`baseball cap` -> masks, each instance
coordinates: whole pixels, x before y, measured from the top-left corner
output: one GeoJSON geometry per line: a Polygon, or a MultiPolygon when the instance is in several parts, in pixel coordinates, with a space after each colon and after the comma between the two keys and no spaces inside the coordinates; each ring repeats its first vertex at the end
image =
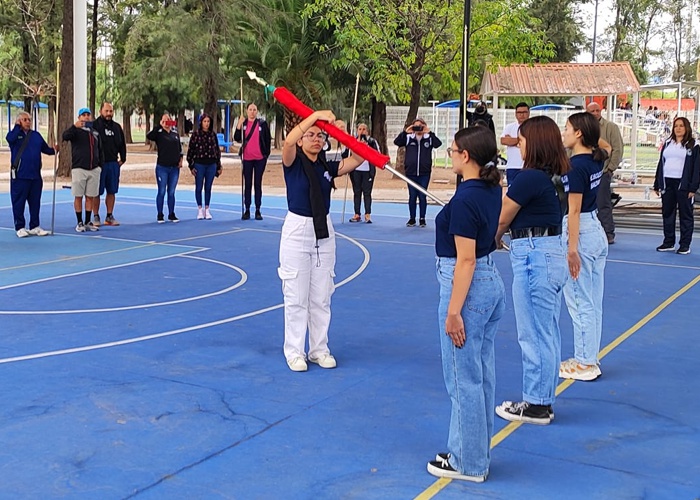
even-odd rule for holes
{"type": "Polygon", "coordinates": [[[84,108],[80,108],[78,112],[78,116],[80,116],[84,114],[91,114],[91,112],[89,108],[85,107],[84,108]]]}

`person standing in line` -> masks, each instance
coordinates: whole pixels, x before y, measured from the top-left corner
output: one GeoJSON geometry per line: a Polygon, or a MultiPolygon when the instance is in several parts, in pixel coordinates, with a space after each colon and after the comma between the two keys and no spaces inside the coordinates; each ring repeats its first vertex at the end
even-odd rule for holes
{"type": "Polygon", "coordinates": [[[600,127],[600,136],[612,149],[608,158],[605,162],[597,196],[597,207],[598,211],[597,215],[606,233],[608,244],[614,244],[615,240],[615,226],[614,222],[611,189],[612,176],[620,164],[624,151],[624,145],[621,133],[619,128],[616,124],[605,119],[601,115],[601,108],[598,103],[592,102],[586,108],[587,112],[591,114],[599,121],[600,127]]]}
{"type": "Polygon", "coordinates": [[[599,183],[603,175],[603,164],[608,155],[607,144],[600,140],[600,127],[598,121],[589,113],[582,112],[573,114],[568,118],[563,136],[563,145],[572,151],[570,159],[571,170],[561,179],[568,196],[568,214],[563,217],[563,244],[566,252],[570,276],[564,288],[564,297],[573,323],[574,337],[574,357],[561,363],[559,373],[560,378],[588,381],[594,380],[601,375],[598,360],[602,334],[604,275],[608,246],[606,235],[596,213],[596,200],[599,183]]]}
{"type": "Polygon", "coordinates": [[[220,175],[222,171],[221,158],[221,153],[216,133],[214,133],[212,126],[213,121],[211,116],[205,113],[200,116],[200,123],[198,129],[192,133],[187,153],[187,161],[191,172],[195,179],[195,197],[198,208],[197,220],[211,220],[210,203],[214,178],[220,175]],[[202,190],[204,190],[204,206],[202,199],[202,190]]]}
{"type": "MultiPolygon", "coordinates": [[[[355,215],[348,221],[354,223],[362,221],[360,211],[362,199],[364,198],[365,214],[364,219],[366,223],[372,223],[371,217],[372,191],[374,180],[376,173],[376,167],[365,161],[349,174],[353,189],[353,198],[355,215]]],[[[360,142],[364,142],[370,147],[378,151],[380,150],[379,146],[375,139],[370,136],[368,126],[361,122],[357,127],[357,138],[360,142]]],[[[351,154],[348,149],[346,154],[351,154]]]]}
{"type": "Polygon", "coordinates": [[[165,223],[163,210],[165,197],[167,191],[168,220],[174,223],[180,222],[175,213],[175,192],[183,162],[182,148],[179,135],[175,128],[175,122],[168,113],[165,113],[156,127],[145,136],[155,143],[158,150],[155,171],[158,189],[156,200],[157,214],[157,223],[165,223]]]}
{"type": "Polygon", "coordinates": [[[328,333],[331,317],[331,296],[334,290],[335,263],[336,259],[335,232],[329,215],[331,191],[334,186],[334,178],[350,172],[365,160],[357,155],[337,161],[327,161],[321,153],[328,136],[316,125],[317,121],[335,122],[335,117],[331,110],[315,111],[287,134],[282,151],[283,172],[287,189],[288,212],[283,225],[280,243],[278,274],[281,280],[284,299],[284,353],[289,369],[298,373],[308,370],[307,360],[327,369],[335,368],[337,363],[328,346],[328,333]],[[307,357],[305,350],[307,327],[309,348],[307,357]]]}
{"type": "Polygon", "coordinates": [[[262,180],[271,148],[271,135],[269,127],[266,121],[258,117],[258,109],[255,103],[250,103],[246,109],[247,118],[241,117],[238,122],[234,136],[234,140],[241,143],[240,153],[242,161],[244,184],[244,201],[245,209],[242,220],[250,220],[251,193],[253,185],[255,189],[255,220],[262,220],[261,210],[262,198],[262,180]]]}
{"type": "Polygon", "coordinates": [[[660,252],[674,251],[676,238],[675,231],[677,212],[680,220],[680,235],[679,246],[675,253],[683,255],[689,254],[694,228],[694,197],[700,185],[700,146],[693,137],[690,123],[686,117],[678,117],[674,120],[671,135],[665,142],[662,148],[657,166],[653,188],[657,195],[661,197],[664,239],[661,245],[655,249],[660,252]]]}
{"type": "Polygon", "coordinates": [[[100,226],[101,222],[99,214],[100,198],[106,191],[105,202],[107,212],[104,225],[119,226],[120,224],[113,216],[116,195],[118,191],[121,166],[126,162],[126,140],[121,125],[113,120],[114,113],[112,103],[104,102],[100,109],[100,116],[95,120],[93,127],[100,135],[100,140],[104,153],[105,160],[101,170],[99,194],[93,201],[94,218],[94,226],[100,226]]]}
{"type": "Polygon", "coordinates": [[[512,293],[519,343],[522,351],[523,373],[523,400],[519,402],[505,401],[495,409],[498,416],[506,420],[547,426],[553,418],[553,406],[558,379],[561,351],[559,320],[563,288],[567,278],[567,261],[561,244],[562,216],[561,202],[555,185],[556,177],[566,174],[569,169],[569,161],[563,146],[560,129],[553,120],[545,116],[538,116],[527,120],[519,128],[519,145],[524,162],[523,168],[513,181],[504,198],[496,238],[499,244],[506,231],[510,230],[510,256],[513,273],[512,293]]]}
{"type": "Polygon", "coordinates": [[[496,249],[495,239],[502,202],[501,177],[497,167],[498,151],[494,134],[486,127],[472,127],[458,131],[449,150],[453,172],[463,178],[450,202],[440,211],[435,220],[436,233],[437,277],[440,287],[438,318],[444,380],[452,405],[446,453],[440,453],[426,465],[428,472],[434,476],[482,483],[488,477],[490,462],[490,443],[494,425],[493,409],[495,402],[495,336],[505,309],[505,287],[491,255],[496,249]]]}
{"type": "Polygon", "coordinates": [[[52,148],[48,146],[39,132],[31,129],[32,120],[30,114],[26,112],[20,112],[12,130],[7,133],[6,140],[10,148],[11,156],[10,183],[10,191],[13,213],[15,230],[18,237],[23,238],[31,235],[45,236],[51,233],[41,228],[39,219],[43,181],[41,174],[42,164],[41,154],[54,155],[60,150],[57,144],[52,148]],[[26,205],[28,205],[30,217],[29,229],[26,228],[26,222],[24,214],[26,205]]]}
{"type": "Polygon", "coordinates": [[[519,102],[515,108],[515,113],[516,121],[506,125],[500,139],[500,143],[506,146],[506,157],[507,161],[506,172],[506,179],[509,186],[512,181],[522,168],[523,162],[518,145],[518,131],[521,124],[530,117],[530,113],[529,106],[524,102],[519,102]]]}
{"type": "MultiPolygon", "coordinates": [[[[442,143],[438,137],[430,131],[426,121],[421,118],[418,118],[395,138],[394,145],[405,148],[405,156],[404,163],[406,176],[412,181],[426,189],[429,185],[432,166],[432,150],[440,147],[442,143]]],[[[418,199],[420,208],[419,217],[419,227],[426,227],[427,197],[412,185],[408,183],[409,198],[408,202],[409,212],[409,219],[405,226],[413,228],[416,224],[416,198],[418,199]]]]}
{"type": "Polygon", "coordinates": [[[101,172],[101,166],[104,161],[104,153],[100,141],[99,133],[92,127],[91,112],[89,108],[81,108],[78,113],[78,121],[62,133],[63,140],[71,143],[72,170],[71,168],[72,180],[71,192],[74,197],[74,207],[77,221],[76,232],[95,231],[100,229],[91,222],[94,199],[99,196],[99,188],[101,172]],[[83,218],[83,196],[85,200],[85,217],[83,218]]]}

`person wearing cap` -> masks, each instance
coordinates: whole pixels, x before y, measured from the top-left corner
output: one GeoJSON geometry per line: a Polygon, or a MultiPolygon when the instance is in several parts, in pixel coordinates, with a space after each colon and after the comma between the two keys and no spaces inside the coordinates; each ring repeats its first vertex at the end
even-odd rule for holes
{"type": "Polygon", "coordinates": [[[28,112],[20,112],[13,129],[8,132],[6,139],[10,147],[11,154],[10,191],[16,235],[21,238],[32,235],[45,236],[51,233],[40,227],[39,216],[43,183],[41,173],[42,163],[41,154],[55,155],[58,150],[58,144],[52,148],[48,146],[39,132],[31,130],[31,118],[28,112]],[[26,205],[28,205],[30,216],[29,229],[27,229],[24,214],[26,205]]]}
{"type": "Polygon", "coordinates": [[[104,151],[104,161],[100,177],[99,196],[93,200],[93,222],[95,226],[100,226],[101,222],[99,214],[100,198],[106,191],[105,202],[107,213],[103,224],[114,226],[120,225],[113,215],[115,200],[119,185],[120,168],[126,162],[126,140],[121,125],[113,120],[114,113],[112,103],[104,102],[100,109],[100,116],[94,121],[94,129],[99,132],[101,145],[104,151]]]}
{"type": "Polygon", "coordinates": [[[472,127],[476,125],[476,122],[480,120],[486,123],[489,129],[495,134],[495,127],[492,115],[488,113],[487,106],[482,100],[476,106],[473,113],[468,113],[468,126],[472,127]]]}
{"type": "MultiPolygon", "coordinates": [[[[432,166],[432,149],[438,149],[442,144],[441,140],[431,132],[425,120],[417,117],[407,128],[398,135],[394,141],[395,145],[406,149],[404,162],[405,174],[412,181],[426,189],[429,184],[432,166]]],[[[419,227],[426,227],[427,196],[412,185],[408,183],[409,198],[408,202],[409,210],[409,219],[405,226],[413,228],[416,224],[416,198],[418,198],[420,207],[419,227]]]]}
{"type": "Polygon", "coordinates": [[[99,190],[101,167],[104,162],[104,155],[100,141],[99,133],[92,128],[91,113],[90,108],[81,108],[78,112],[78,121],[63,132],[63,140],[71,143],[72,169],[72,182],[71,191],[74,197],[74,206],[77,222],[75,230],[79,232],[92,231],[99,231],[98,227],[93,224],[91,220],[92,215],[93,199],[99,196],[99,190]],[[83,218],[83,197],[85,197],[85,217],[83,218]]]}

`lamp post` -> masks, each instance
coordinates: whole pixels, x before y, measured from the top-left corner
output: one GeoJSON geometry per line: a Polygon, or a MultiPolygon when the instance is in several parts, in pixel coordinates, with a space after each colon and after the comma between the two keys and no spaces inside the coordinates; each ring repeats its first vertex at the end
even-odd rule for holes
{"type": "MultiPolygon", "coordinates": [[[[469,63],[469,46],[470,32],[471,10],[471,0],[464,0],[463,30],[462,51],[462,63],[461,74],[460,95],[459,118],[459,128],[467,128],[467,121],[468,89],[469,63]]],[[[457,174],[456,183],[458,187],[462,180],[462,176],[457,174]]]]}

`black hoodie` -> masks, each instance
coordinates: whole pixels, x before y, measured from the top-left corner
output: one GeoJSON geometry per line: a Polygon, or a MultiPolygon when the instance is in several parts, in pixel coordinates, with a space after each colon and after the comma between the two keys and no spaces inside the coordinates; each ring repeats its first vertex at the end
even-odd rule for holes
{"type": "Polygon", "coordinates": [[[72,124],[63,134],[63,140],[71,143],[72,168],[79,168],[87,170],[92,170],[103,165],[104,161],[104,155],[100,144],[99,133],[92,128],[84,127],[79,129],[72,124]]]}
{"type": "Polygon", "coordinates": [[[107,120],[100,116],[93,123],[93,128],[99,132],[101,144],[104,152],[104,158],[105,162],[116,162],[119,158],[123,164],[126,160],[126,144],[124,135],[121,125],[111,120],[107,120]]]}

